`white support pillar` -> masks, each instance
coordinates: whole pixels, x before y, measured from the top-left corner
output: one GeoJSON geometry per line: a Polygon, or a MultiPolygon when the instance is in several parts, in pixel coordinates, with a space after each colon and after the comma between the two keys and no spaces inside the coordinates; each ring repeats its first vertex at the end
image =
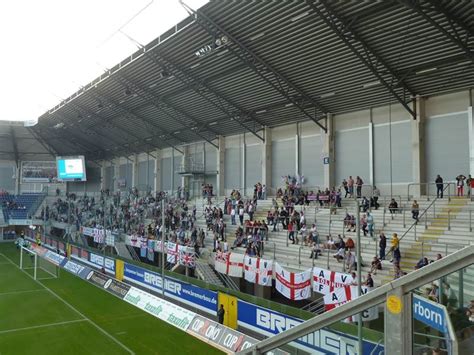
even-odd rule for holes
{"type": "Polygon", "coordinates": [[[150,184],[152,185],[155,192],[161,191],[162,189],[162,176],[161,167],[162,151],[158,149],[154,152],[155,159],[154,157],[155,164],[154,171],[154,178],[152,183],[150,184]]]}
{"type": "Polygon", "coordinates": [[[105,190],[106,188],[106,176],[105,178],[106,172],[106,161],[102,161],[100,171],[100,177],[101,175],[100,184],[100,188],[101,190],[105,190]]]}
{"type": "Polygon", "coordinates": [[[300,174],[300,141],[299,136],[300,134],[299,129],[299,125],[300,124],[296,123],[296,127],[295,144],[295,174],[299,176],[300,174]]]}
{"type": "MultiPolygon", "coordinates": [[[[197,162],[191,161],[190,162],[189,155],[189,146],[185,146],[183,150],[182,160],[180,165],[183,166],[187,166],[192,169],[195,169],[191,166],[197,162]]],[[[188,188],[188,183],[189,177],[185,176],[186,175],[181,175],[180,182],[180,186],[183,188],[188,188]]],[[[176,191],[177,189],[178,185],[175,189],[176,191]]]]}
{"type": "Polygon", "coordinates": [[[468,114],[469,140],[469,154],[470,162],[469,169],[471,176],[474,175],[474,114],[473,107],[471,106],[469,107],[468,108],[468,114]]]}
{"type": "Polygon", "coordinates": [[[372,109],[370,109],[370,120],[368,128],[369,128],[369,179],[370,185],[374,186],[375,182],[374,165],[374,128],[372,116],[372,109]]]}
{"type": "MultiPolygon", "coordinates": [[[[412,171],[413,183],[418,184],[426,182],[425,151],[425,138],[424,125],[426,117],[425,108],[425,98],[417,97],[415,100],[415,104],[416,120],[411,119],[412,143],[412,171]]],[[[425,193],[426,189],[424,185],[413,185],[410,189],[410,195],[419,196],[425,193]]]]}
{"type": "Polygon", "coordinates": [[[272,188],[272,140],[271,129],[268,127],[264,127],[264,140],[262,152],[262,182],[266,187],[267,195],[272,195],[276,193],[272,188]]]}
{"type": "Polygon", "coordinates": [[[138,183],[138,154],[134,154],[132,160],[132,186],[130,187],[137,187],[138,183]]]}
{"type": "Polygon", "coordinates": [[[335,182],[335,136],[333,127],[334,125],[333,123],[334,117],[331,113],[327,113],[326,122],[327,132],[321,129],[321,133],[324,137],[323,153],[324,153],[323,159],[324,167],[324,187],[330,188],[336,185],[335,182]]]}
{"type": "Polygon", "coordinates": [[[217,185],[216,188],[216,192],[218,196],[224,196],[225,194],[225,138],[222,136],[218,136],[218,146],[219,146],[217,154],[217,177],[216,181],[217,185]]]}
{"type": "Polygon", "coordinates": [[[120,164],[121,160],[120,158],[116,158],[113,162],[113,191],[115,191],[119,190],[117,183],[120,177],[120,164]]]}
{"type": "Polygon", "coordinates": [[[246,191],[247,186],[246,175],[246,137],[244,132],[243,136],[242,149],[242,177],[241,177],[243,193],[244,196],[247,196],[246,191]]]}

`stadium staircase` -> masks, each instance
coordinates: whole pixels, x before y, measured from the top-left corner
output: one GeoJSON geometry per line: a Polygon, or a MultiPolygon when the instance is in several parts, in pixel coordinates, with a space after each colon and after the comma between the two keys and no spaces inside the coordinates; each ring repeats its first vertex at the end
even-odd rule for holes
{"type": "Polygon", "coordinates": [[[115,245],[116,250],[118,255],[121,257],[129,259],[133,259],[132,255],[129,249],[126,245],[125,242],[116,242],[115,245]]]}
{"type": "MultiPolygon", "coordinates": [[[[387,253],[390,246],[390,239],[393,232],[403,237],[400,247],[402,256],[402,270],[407,272],[411,271],[422,256],[434,260],[438,253],[446,255],[474,242],[474,236],[471,230],[472,226],[472,211],[474,207],[474,203],[465,198],[435,199],[424,196],[417,199],[420,209],[420,214],[427,210],[418,224],[413,227],[414,221],[411,216],[411,205],[414,200],[399,196],[397,198],[399,209],[398,213],[390,214],[387,207],[390,199],[381,197],[379,200],[380,206],[379,210],[372,209],[375,228],[374,238],[361,236],[361,242],[363,266],[363,274],[370,272],[372,259],[378,252],[378,235],[382,230],[388,238],[387,253]]],[[[292,271],[304,270],[313,266],[317,266],[335,271],[344,271],[344,265],[333,258],[334,250],[324,250],[323,255],[314,260],[310,258],[311,249],[301,244],[297,245],[287,244],[287,231],[281,229],[276,232],[269,232],[269,238],[265,245],[263,257],[276,260],[283,266],[292,271]]],[[[329,209],[313,205],[309,206],[296,206],[296,211],[304,211],[308,230],[312,223],[316,223],[322,243],[330,233],[335,239],[338,234],[357,240],[355,233],[345,231],[343,227],[343,220],[346,212],[355,215],[354,202],[348,199],[343,199],[342,208],[336,210],[335,214],[331,214],[329,209]]],[[[378,270],[374,278],[376,284],[381,285],[394,279],[393,266],[387,259],[383,264],[382,270],[378,270]]],[[[270,198],[266,200],[259,200],[257,209],[254,215],[254,220],[266,220],[267,213],[273,206],[273,202],[270,198]]],[[[239,223],[237,218],[237,225],[231,225],[230,215],[224,215],[224,220],[226,224],[226,235],[229,247],[233,245],[235,233],[239,223]]],[[[198,218],[197,225],[206,228],[205,220],[198,218]]],[[[212,249],[212,234],[208,235],[207,246],[212,249]]],[[[198,213],[205,207],[198,202],[197,206],[198,213]]],[[[244,248],[236,248],[233,252],[244,253],[244,248]]]]}
{"type": "Polygon", "coordinates": [[[208,283],[222,287],[226,287],[223,281],[218,276],[216,272],[207,262],[203,262],[202,260],[198,259],[196,263],[196,268],[195,272],[198,279],[202,280],[208,283]]]}

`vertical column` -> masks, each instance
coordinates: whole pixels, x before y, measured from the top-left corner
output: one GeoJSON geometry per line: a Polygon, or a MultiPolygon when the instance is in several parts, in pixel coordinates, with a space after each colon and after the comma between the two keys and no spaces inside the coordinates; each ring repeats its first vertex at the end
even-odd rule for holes
{"type": "Polygon", "coordinates": [[[222,136],[218,136],[218,141],[217,164],[217,177],[216,181],[217,185],[216,188],[216,192],[218,196],[224,196],[225,194],[225,138],[222,136]]]}
{"type": "Polygon", "coordinates": [[[406,354],[411,354],[413,349],[412,338],[412,303],[411,294],[404,295],[401,287],[399,287],[387,294],[385,312],[385,324],[384,329],[385,337],[384,342],[385,350],[385,354],[401,355],[406,354]]]}
{"type": "Polygon", "coordinates": [[[470,162],[469,166],[470,168],[469,170],[471,175],[474,175],[474,120],[473,107],[471,106],[469,107],[468,108],[468,112],[469,142],[469,154],[470,162]]]}
{"type": "Polygon", "coordinates": [[[132,165],[132,186],[130,187],[137,187],[139,179],[138,181],[138,154],[134,154],[133,156],[132,165]]]}
{"type": "Polygon", "coordinates": [[[246,136],[244,132],[243,136],[242,147],[242,177],[241,177],[243,193],[244,196],[247,196],[246,191],[247,186],[246,175],[246,136]]]}
{"type": "Polygon", "coordinates": [[[154,152],[155,159],[154,176],[154,180],[152,183],[153,188],[155,192],[162,191],[162,184],[161,165],[162,151],[158,149],[154,152]]]}
{"type": "Polygon", "coordinates": [[[262,152],[262,182],[266,187],[267,191],[267,195],[271,195],[275,194],[275,190],[274,192],[272,188],[272,140],[271,129],[268,127],[264,127],[264,140],[262,152]]]}
{"type": "Polygon", "coordinates": [[[295,144],[295,173],[296,175],[300,175],[300,141],[299,136],[300,134],[299,129],[299,125],[300,124],[296,123],[296,127],[295,144]]]}
{"type": "Polygon", "coordinates": [[[100,184],[100,188],[101,190],[105,190],[106,188],[106,161],[102,161],[100,171],[100,177],[101,175],[100,184]]]}
{"type": "Polygon", "coordinates": [[[112,190],[114,191],[119,190],[117,183],[120,177],[120,164],[121,160],[120,158],[116,158],[113,162],[113,186],[112,190]]]}
{"type": "Polygon", "coordinates": [[[324,155],[323,159],[324,167],[324,186],[330,188],[335,186],[335,136],[333,127],[334,127],[333,121],[335,117],[330,113],[327,114],[326,122],[327,132],[321,129],[321,133],[324,137],[324,142],[323,151],[324,155]]]}
{"type": "Polygon", "coordinates": [[[15,175],[14,173],[15,179],[15,188],[14,192],[16,195],[20,194],[20,189],[21,175],[20,177],[21,172],[20,167],[21,165],[19,161],[18,161],[14,167],[15,171],[15,175]]]}
{"type": "Polygon", "coordinates": [[[372,109],[370,109],[369,122],[369,173],[369,177],[370,185],[374,185],[375,184],[374,169],[374,129],[372,113],[372,109]]]}
{"type": "MultiPolygon", "coordinates": [[[[426,182],[426,171],[424,155],[425,148],[424,147],[424,125],[426,117],[425,108],[425,98],[417,97],[415,100],[415,104],[416,120],[411,120],[412,142],[412,171],[413,183],[418,184],[426,182]]],[[[426,189],[426,185],[413,185],[410,189],[410,195],[419,196],[425,193],[426,189]]]]}
{"type": "MultiPolygon", "coordinates": [[[[190,170],[192,173],[195,169],[194,165],[197,163],[195,161],[190,159],[189,152],[189,146],[185,146],[183,150],[183,153],[181,165],[185,167],[186,170],[190,170]]],[[[183,188],[188,188],[188,181],[189,177],[184,174],[182,174],[180,180],[180,186],[183,188]]],[[[176,188],[177,189],[178,185],[176,188]]]]}

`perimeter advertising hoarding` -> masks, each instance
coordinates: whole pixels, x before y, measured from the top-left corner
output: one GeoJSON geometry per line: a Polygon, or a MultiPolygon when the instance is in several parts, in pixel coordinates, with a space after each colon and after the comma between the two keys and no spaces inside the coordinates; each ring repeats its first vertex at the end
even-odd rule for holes
{"type": "MultiPolygon", "coordinates": [[[[180,281],[176,279],[166,278],[165,281],[165,294],[166,296],[215,316],[217,309],[217,294],[216,292],[205,289],[180,281]]],[[[162,292],[162,280],[161,275],[131,264],[125,263],[124,266],[124,280],[126,280],[153,291],[158,292],[162,292]]]]}
{"type": "Polygon", "coordinates": [[[61,264],[60,266],[65,269],[71,273],[76,275],[83,279],[86,279],[87,275],[93,270],[89,268],[89,267],[81,265],[73,261],[66,258],[65,258],[61,264]]]}
{"type": "MultiPolygon", "coordinates": [[[[196,315],[188,328],[189,333],[194,334],[231,352],[238,352],[249,348],[258,342],[258,340],[213,321],[199,315],[196,315]]],[[[288,354],[278,349],[266,353],[268,354],[279,355],[288,354]]]]}
{"type": "Polygon", "coordinates": [[[146,292],[132,286],[124,298],[125,301],[164,321],[184,331],[186,331],[194,318],[196,314],[183,308],[159,298],[146,292]]]}
{"type": "MultiPolygon", "coordinates": [[[[280,333],[302,323],[302,320],[239,300],[238,303],[238,326],[269,337],[280,333]]],[[[358,350],[358,342],[357,338],[346,334],[330,330],[326,328],[309,334],[291,343],[291,345],[311,353],[324,354],[357,354],[358,350]]],[[[363,354],[383,354],[383,346],[363,340],[363,354]]]]}
{"type": "Polygon", "coordinates": [[[86,277],[87,280],[97,286],[102,288],[106,290],[110,293],[122,299],[124,299],[131,287],[125,284],[121,283],[110,277],[99,272],[95,271],[90,271],[86,277]]]}

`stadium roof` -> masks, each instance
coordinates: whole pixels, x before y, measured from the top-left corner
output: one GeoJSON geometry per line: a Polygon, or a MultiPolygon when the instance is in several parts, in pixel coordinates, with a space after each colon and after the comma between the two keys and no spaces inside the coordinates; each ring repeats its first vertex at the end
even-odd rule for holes
{"type": "Polygon", "coordinates": [[[84,154],[91,159],[103,159],[198,141],[207,141],[213,144],[216,136],[248,132],[262,139],[261,127],[276,126],[298,121],[311,120],[325,129],[325,116],[396,103],[403,105],[408,113],[413,115],[412,98],[417,95],[428,95],[471,88],[474,82],[474,7],[471,1],[442,0],[356,1],[270,1],[211,1],[196,12],[189,9],[189,17],[117,65],[40,117],[34,131],[59,154],[84,154]]]}
{"type": "Polygon", "coordinates": [[[0,121],[0,160],[12,160],[18,162],[21,160],[50,160],[55,154],[48,145],[39,140],[37,135],[31,128],[24,125],[24,122],[12,121],[0,121]]]}

